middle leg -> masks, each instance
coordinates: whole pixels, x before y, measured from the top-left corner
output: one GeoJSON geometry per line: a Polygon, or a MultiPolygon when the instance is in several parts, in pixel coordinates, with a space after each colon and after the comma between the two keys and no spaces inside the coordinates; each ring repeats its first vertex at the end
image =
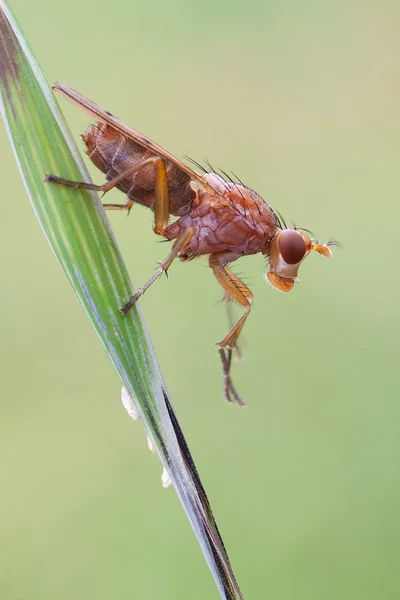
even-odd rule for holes
{"type": "Polygon", "coordinates": [[[125,316],[137,301],[145,292],[163,273],[167,273],[169,267],[178,254],[189,242],[193,234],[193,227],[188,227],[179,234],[173,245],[170,253],[165,260],[160,263],[158,268],[151,278],[140,288],[137,291],[124,306],[119,311],[125,316]]]}

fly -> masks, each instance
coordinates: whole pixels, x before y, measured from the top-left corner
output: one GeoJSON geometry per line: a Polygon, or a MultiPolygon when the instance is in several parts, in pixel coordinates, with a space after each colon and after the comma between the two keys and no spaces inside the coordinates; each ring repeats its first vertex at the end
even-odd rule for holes
{"type": "Polygon", "coordinates": [[[54,175],[46,175],[47,181],[78,188],[106,192],[117,186],[126,196],[125,204],[104,204],[104,209],[130,211],[135,202],[151,209],[154,214],[154,233],[174,242],[170,252],[154,274],[119,310],[125,316],[142,295],[162,274],[167,272],[175,258],[185,261],[207,255],[209,265],[223,290],[226,303],[235,300],[245,311],[218,344],[223,370],[223,396],[229,402],[235,401],[241,406],[245,405],[233,385],[230,372],[233,352],[253,304],[253,295],[247,286],[232,271],[229,265],[240,257],[260,253],[267,258],[269,266],[266,276],[271,285],[284,292],[291,292],[297,279],[299,266],[312,250],[327,257],[332,257],[330,248],[335,242],[320,243],[309,236],[306,230],[287,227],[283,220],[255,191],[228,176],[206,171],[199,173],[92,101],[66,85],[56,83],[54,88],[91,115],[96,121],[82,137],[90,160],[106,175],[107,181],[104,185],[70,181],[54,175]],[[177,218],[169,225],[170,216],[177,218]]]}

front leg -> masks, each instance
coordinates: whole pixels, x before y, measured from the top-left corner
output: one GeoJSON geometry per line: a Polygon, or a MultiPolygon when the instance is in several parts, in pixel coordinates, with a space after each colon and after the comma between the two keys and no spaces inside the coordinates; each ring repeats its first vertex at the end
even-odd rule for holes
{"type": "Polygon", "coordinates": [[[225,253],[210,255],[209,264],[213,271],[215,276],[227,294],[244,308],[245,312],[233,326],[222,340],[218,344],[219,351],[223,367],[224,385],[224,397],[228,402],[232,403],[231,395],[240,407],[246,405],[241,399],[234,387],[231,378],[230,373],[233,349],[237,344],[238,339],[251,309],[253,301],[253,295],[249,289],[226,265],[225,259],[226,259],[225,253]]]}
{"type": "MultiPolygon", "coordinates": [[[[233,309],[233,299],[224,289],[224,293],[222,301],[225,307],[229,329],[233,327],[235,320],[233,309]]],[[[238,343],[235,348],[235,353],[237,360],[242,360],[244,353],[242,349],[243,340],[241,340],[240,347],[238,343]]]]}

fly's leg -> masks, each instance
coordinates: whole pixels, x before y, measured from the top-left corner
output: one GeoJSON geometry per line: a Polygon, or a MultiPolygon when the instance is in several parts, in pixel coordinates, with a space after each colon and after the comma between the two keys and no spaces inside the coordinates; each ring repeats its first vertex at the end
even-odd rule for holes
{"type": "MultiPolygon", "coordinates": [[[[145,160],[125,170],[109,181],[102,185],[97,185],[92,183],[71,181],[51,174],[46,175],[45,181],[67,186],[77,189],[84,189],[106,193],[119,184],[125,179],[131,176],[143,168],[151,164],[155,165],[155,226],[154,230],[158,235],[162,235],[165,228],[167,226],[169,213],[169,198],[168,183],[164,161],[159,157],[155,156],[145,160]]],[[[105,210],[130,210],[135,202],[128,197],[125,204],[103,204],[105,210]]]]}
{"type": "Polygon", "coordinates": [[[164,273],[166,273],[171,264],[178,254],[189,242],[193,234],[193,227],[188,227],[179,234],[173,245],[170,253],[165,260],[160,263],[158,268],[152,277],[140,288],[137,291],[130,299],[119,311],[125,316],[137,301],[152,284],[164,273]]]}
{"type": "MultiPolygon", "coordinates": [[[[46,181],[68,186],[78,189],[86,189],[105,193],[112,189],[128,177],[151,164],[155,165],[155,196],[154,213],[155,217],[154,232],[158,235],[163,236],[168,223],[169,211],[169,188],[165,165],[162,158],[155,156],[147,159],[138,164],[133,166],[119,174],[108,182],[102,185],[98,185],[85,182],[77,182],[61,178],[57,176],[51,175],[46,175],[46,181]]],[[[125,316],[139,298],[162,273],[166,273],[173,260],[178,254],[189,242],[193,234],[193,229],[189,227],[181,233],[175,241],[171,251],[167,258],[160,263],[159,267],[155,273],[135,294],[119,311],[125,316]]],[[[106,204],[102,206],[106,209],[117,210],[130,210],[133,204],[133,200],[128,199],[125,205],[113,204],[106,204]]]]}
{"type": "MultiPolygon", "coordinates": [[[[232,297],[224,290],[223,302],[225,306],[229,328],[230,330],[233,326],[235,321],[234,320],[233,308],[232,303],[233,305],[232,297]]],[[[243,337],[240,346],[237,343],[235,350],[237,359],[240,360],[243,358],[243,353],[242,349],[243,337]]]]}
{"type": "Polygon", "coordinates": [[[223,367],[223,394],[224,398],[227,402],[232,403],[231,395],[240,407],[244,407],[247,405],[242,400],[234,387],[230,376],[230,372],[232,356],[233,349],[228,347],[227,349],[219,348],[219,352],[221,360],[223,367]]]}
{"type": "Polygon", "coordinates": [[[232,396],[239,406],[245,406],[245,404],[241,399],[234,387],[231,378],[230,373],[233,349],[237,346],[237,342],[246,320],[250,312],[253,301],[253,296],[251,292],[243,282],[225,265],[220,262],[218,255],[210,255],[209,264],[213,271],[216,278],[227,294],[244,308],[245,312],[231,328],[227,334],[218,344],[219,352],[223,368],[224,388],[223,388],[225,400],[232,403],[232,396]]]}

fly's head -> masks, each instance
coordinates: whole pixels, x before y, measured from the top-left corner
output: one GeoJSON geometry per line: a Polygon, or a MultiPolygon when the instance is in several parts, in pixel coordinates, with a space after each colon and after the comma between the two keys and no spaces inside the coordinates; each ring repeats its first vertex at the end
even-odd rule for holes
{"type": "Polygon", "coordinates": [[[298,270],[301,263],[313,250],[324,256],[331,258],[332,254],[329,246],[338,244],[335,242],[328,242],[324,244],[320,244],[317,240],[310,238],[304,230],[293,228],[279,230],[268,245],[267,252],[270,269],[266,276],[271,285],[284,292],[290,292],[294,285],[298,280],[298,270]]]}

